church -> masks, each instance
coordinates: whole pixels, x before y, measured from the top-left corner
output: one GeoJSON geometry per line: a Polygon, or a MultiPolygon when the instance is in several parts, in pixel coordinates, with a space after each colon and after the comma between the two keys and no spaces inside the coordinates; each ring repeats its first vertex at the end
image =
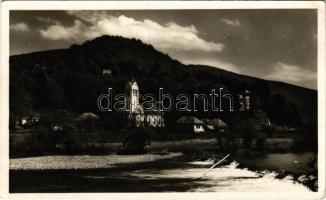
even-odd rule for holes
{"type": "Polygon", "coordinates": [[[139,101],[139,87],[136,81],[134,80],[130,80],[132,81],[128,81],[125,87],[125,92],[127,96],[127,104],[128,108],[126,114],[127,119],[129,128],[130,127],[165,127],[164,118],[163,116],[164,114],[162,110],[161,112],[157,105],[157,102],[144,108],[139,101]]]}

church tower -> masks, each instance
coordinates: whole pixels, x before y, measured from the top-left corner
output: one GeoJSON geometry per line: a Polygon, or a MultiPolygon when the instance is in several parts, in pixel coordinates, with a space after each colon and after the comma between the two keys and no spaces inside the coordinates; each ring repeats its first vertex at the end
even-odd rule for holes
{"type": "Polygon", "coordinates": [[[246,88],[245,92],[239,95],[238,94],[239,102],[239,111],[249,111],[251,108],[251,104],[250,93],[246,88]]]}
{"type": "Polygon", "coordinates": [[[127,114],[128,126],[131,127],[143,127],[144,125],[144,111],[142,106],[140,105],[139,100],[139,88],[137,82],[134,80],[132,80],[128,82],[125,88],[125,92],[127,96],[127,106],[128,112],[125,114],[127,114]]]}
{"type": "Polygon", "coordinates": [[[132,80],[128,82],[125,88],[126,93],[128,96],[128,109],[130,113],[134,113],[139,104],[139,88],[137,82],[134,80],[132,80]]]}

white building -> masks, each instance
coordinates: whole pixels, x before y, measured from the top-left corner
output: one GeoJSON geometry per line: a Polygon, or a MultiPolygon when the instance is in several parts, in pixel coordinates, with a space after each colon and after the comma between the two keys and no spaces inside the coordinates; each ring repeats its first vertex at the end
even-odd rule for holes
{"type": "Polygon", "coordinates": [[[149,106],[144,109],[144,107],[140,104],[139,99],[139,87],[136,81],[135,80],[131,80],[126,84],[125,88],[125,92],[128,96],[127,101],[127,106],[128,104],[127,111],[128,109],[127,114],[128,126],[131,127],[164,127],[165,125],[164,121],[163,112],[159,110],[155,103],[151,106],[149,106]]]}
{"type": "Polygon", "coordinates": [[[103,69],[102,71],[102,75],[107,75],[111,76],[112,74],[112,73],[111,69],[103,69]]]}
{"type": "Polygon", "coordinates": [[[177,124],[176,124],[178,131],[183,132],[204,133],[205,132],[204,125],[205,123],[197,118],[193,116],[182,116],[177,120],[177,124]]]}

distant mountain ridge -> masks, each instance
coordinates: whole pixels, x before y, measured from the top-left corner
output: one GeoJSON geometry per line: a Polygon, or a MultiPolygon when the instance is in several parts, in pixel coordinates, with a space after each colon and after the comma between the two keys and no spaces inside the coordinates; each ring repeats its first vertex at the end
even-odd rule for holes
{"type": "MultiPolygon", "coordinates": [[[[37,110],[52,106],[59,106],[79,112],[86,111],[96,111],[94,104],[97,96],[109,87],[116,88],[116,92],[122,92],[124,85],[128,79],[135,78],[140,85],[143,93],[157,93],[157,88],[162,87],[171,94],[201,92],[206,94],[210,88],[221,86],[226,88],[235,95],[247,88],[255,93],[266,113],[275,121],[279,123],[283,120],[282,115],[288,110],[298,112],[304,122],[317,120],[317,91],[288,84],[274,81],[270,81],[231,72],[214,67],[199,65],[185,65],[156,50],[150,45],[145,44],[139,40],[112,36],[103,36],[79,45],[73,45],[67,49],[53,50],[10,56],[10,89],[20,88],[22,93],[27,96],[31,108],[37,110]],[[112,71],[112,76],[100,76],[104,68],[112,71]],[[279,111],[277,104],[282,104],[279,111]],[[47,93],[57,94],[53,96],[47,93]],[[276,114],[273,112],[281,112],[276,114]]],[[[20,96],[11,92],[10,97],[13,106],[19,103],[15,95],[20,96]]]]}

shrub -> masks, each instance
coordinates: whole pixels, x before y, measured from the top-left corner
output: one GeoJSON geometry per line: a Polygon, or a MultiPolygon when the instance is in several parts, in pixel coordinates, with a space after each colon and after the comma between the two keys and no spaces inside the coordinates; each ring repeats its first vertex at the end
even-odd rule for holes
{"type": "Polygon", "coordinates": [[[135,130],[130,130],[129,133],[125,138],[123,142],[123,149],[124,147],[123,153],[130,154],[141,154],[146,153],[145,147],[150,141],[150,135],[149,131],[151,130],[141,129],[133,129],[135,130]]]}
{"type": "Polygon", "coordinates": [[[256,149],[261,152],[264,151],[265,147],[266,138],[264,137],[259,137],[256,141],[256,149]]]}
{"type": "Polygon", "coordinates": [[[62,136],[63,138],[61,142],[61,145],[57,145],[62,148],[58,150],[60,150],[64,153],[70,154],[74,154],[81,153],[82,149],[81,148],[78,144],[78,140],[79,141],[76,135],[76,133],[63,133],[62,136]]]}
{"type": "Polygon", "coordinates": [[[55,151],[55,147],[59,138],[57,134],[54,133],[46,127],[42,126],[41,126],[38,128],[33,130],[32,135],[32,148],[34,152],[32,153],[41,154],[47,153],[55,151]]]}

